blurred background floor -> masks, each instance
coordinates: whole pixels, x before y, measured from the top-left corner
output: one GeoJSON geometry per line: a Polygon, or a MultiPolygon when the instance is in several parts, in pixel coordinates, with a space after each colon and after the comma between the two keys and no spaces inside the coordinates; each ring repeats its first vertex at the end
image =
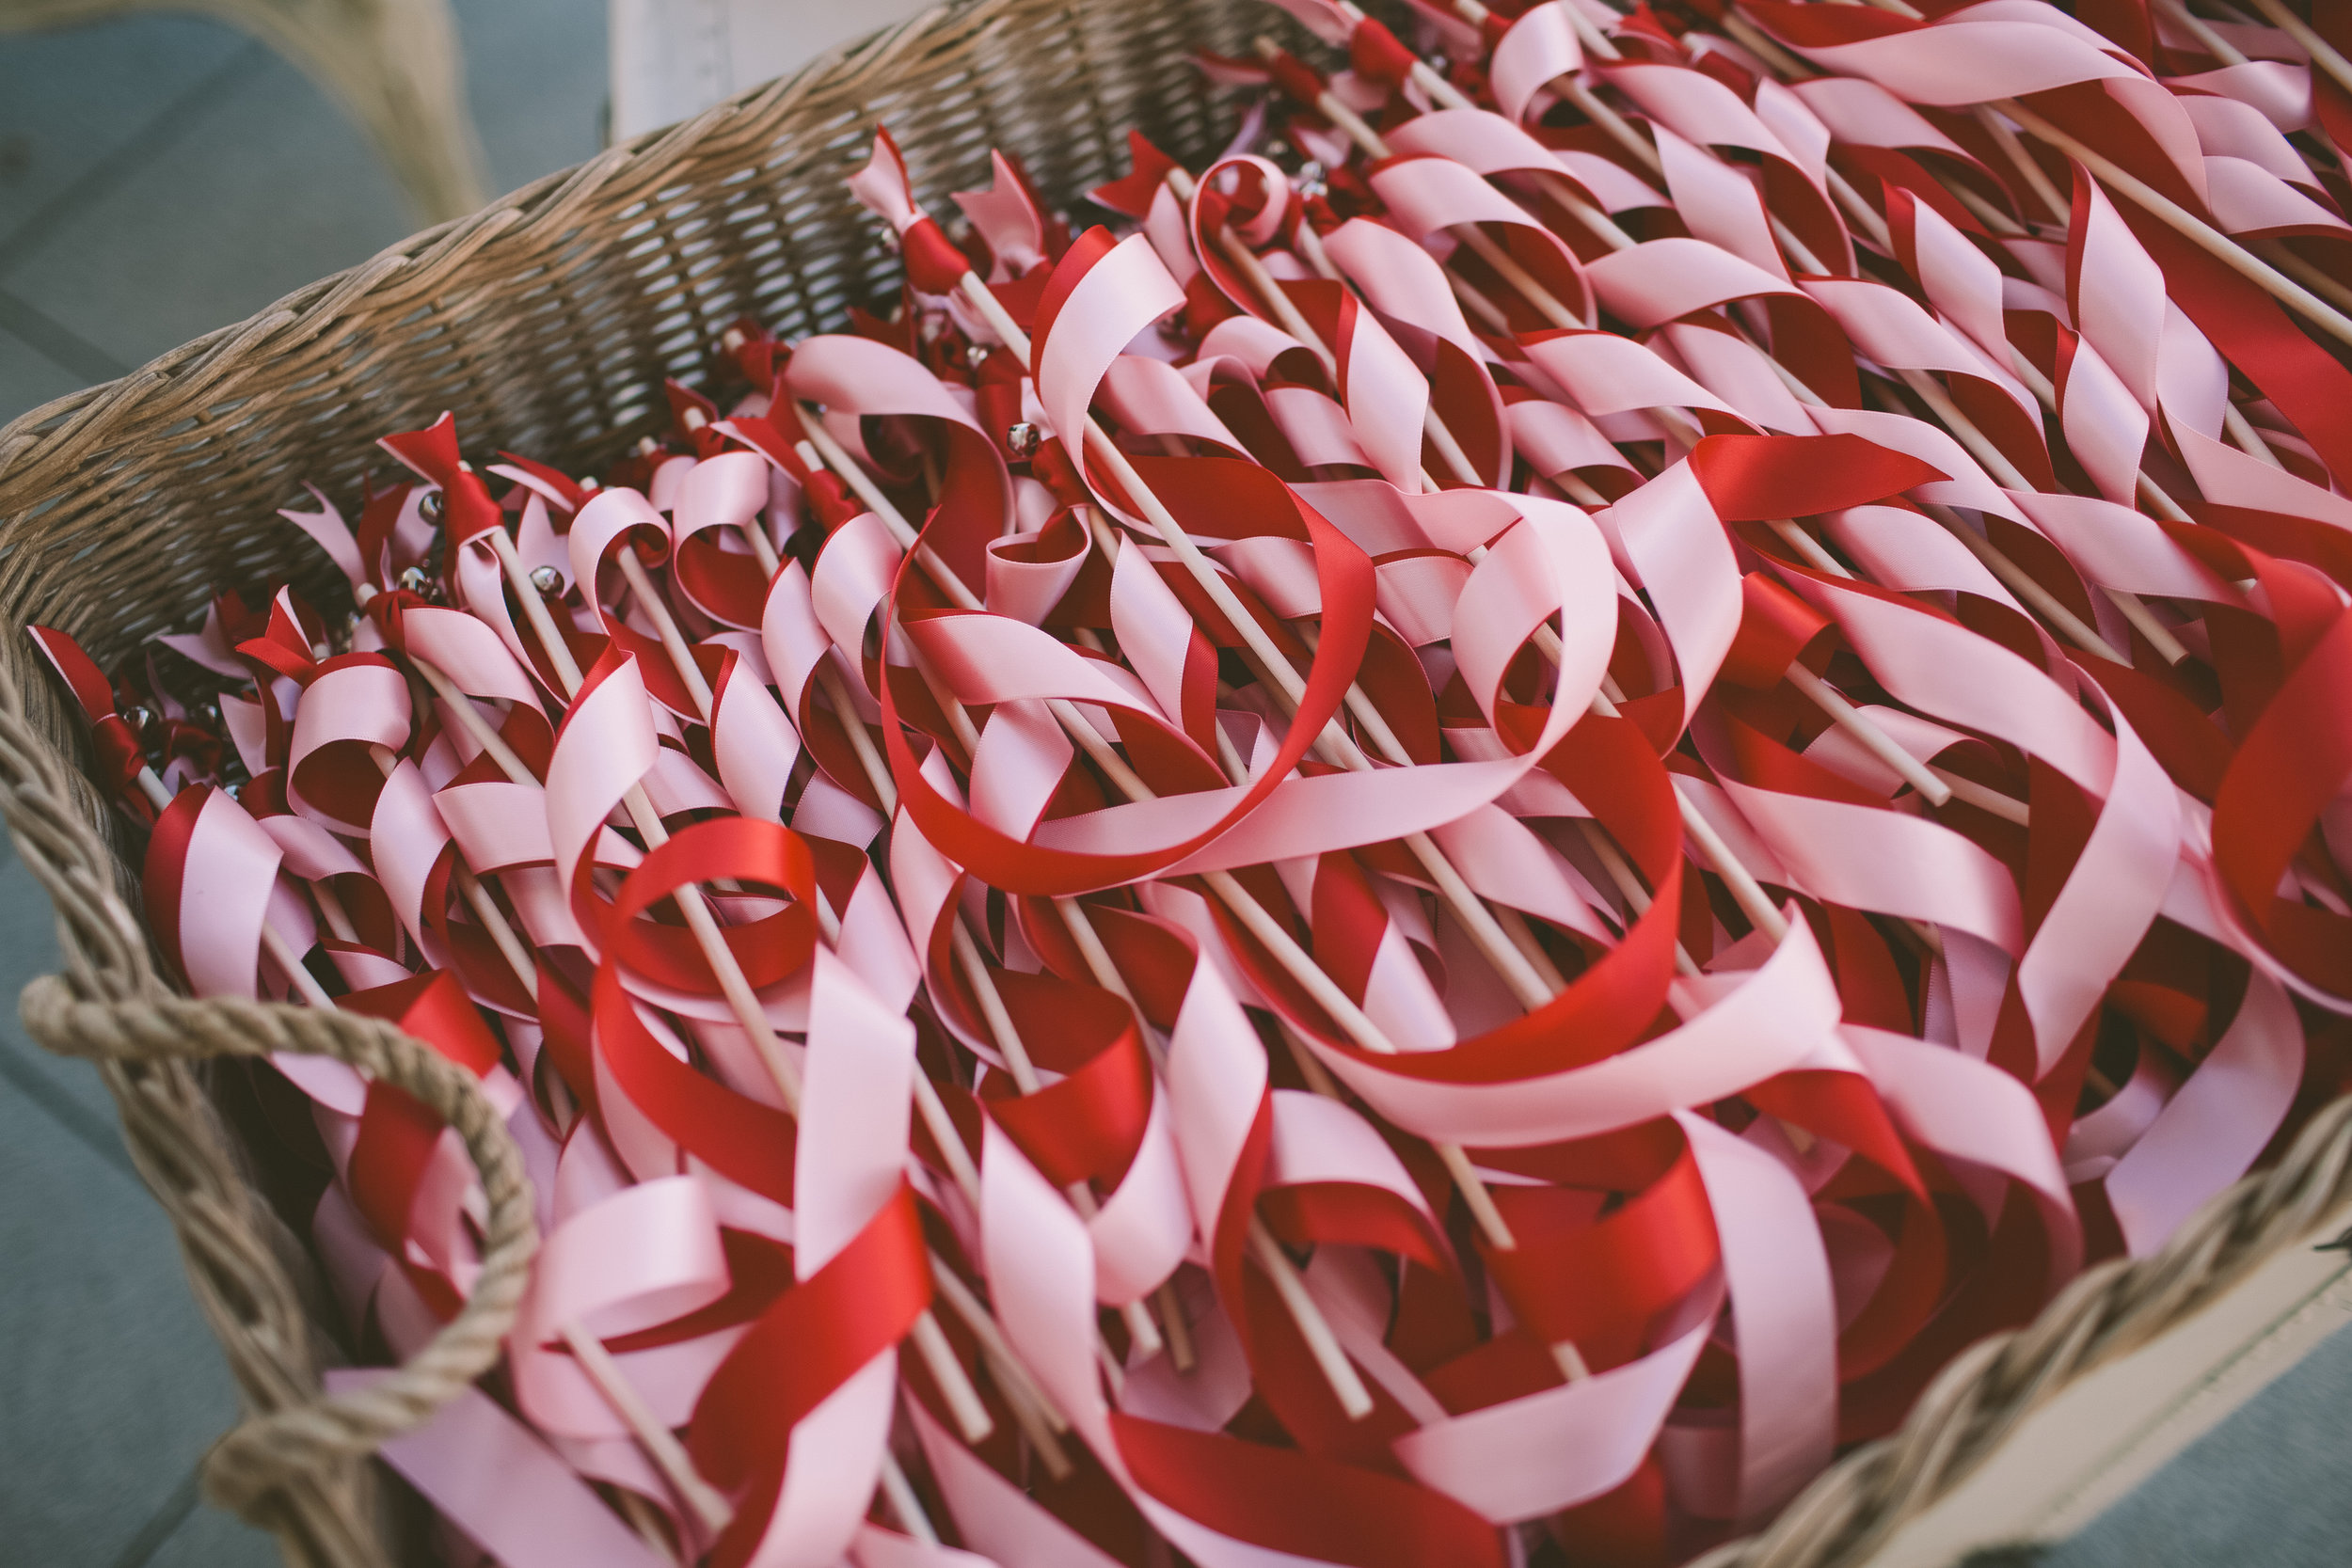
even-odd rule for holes
{"type": "MultiPolygon", "coordinates": [[[[83,386],[116,377],[202,332],[244,319],[296,287],[365,260],[417,227],[397,188],[353,123],[306,76],[246,35],[203,20],[160,15],[36,34],[0,35],[0,422],[83,386]]],[[[488,158],[492,189],[503,191],[591,156],[601,147],[607,91],[606,0],[454,0],[472,113],[488,158]]]]}

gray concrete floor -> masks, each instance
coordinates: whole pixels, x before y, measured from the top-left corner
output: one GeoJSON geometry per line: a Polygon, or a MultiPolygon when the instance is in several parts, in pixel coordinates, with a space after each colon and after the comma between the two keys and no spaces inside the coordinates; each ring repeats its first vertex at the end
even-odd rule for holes
{"type": "Polygon", "coordinates": [[[2352,1489],[2344,1476],[2352,1452],[2352,1331],[2340,1331],[2074,1536],[2040,1555],[2040,1568],[2194,1568],[2229,1562],[2240,1568],[2337,1568],[2352,1560],[2352,1489]]]}
{"type": "MultiPolygon", "coordinates": [[[[415,229],[397,189],[351,123],[309,80],[257,41],[208,21],[162,15],[32,35],[0,33],[0,422],[88,383],[114,378],[204,331],[246,318],[294,288],[366,259],[415,229]]],[[[597,150],[606,97],[605,0],[455,0],[472,108],[488,157],[493,189],[510,189],[597,150]]]]}

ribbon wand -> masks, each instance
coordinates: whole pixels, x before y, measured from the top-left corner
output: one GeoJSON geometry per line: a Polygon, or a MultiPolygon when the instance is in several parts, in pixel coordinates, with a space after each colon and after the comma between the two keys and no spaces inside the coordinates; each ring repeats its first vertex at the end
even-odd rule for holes
{"type": "MultiPolygon", "coordinates": [[[[698,884],[680,888],[673,898],[732,1010],[789,1107],[799,1103],[799,1078],[736,958],[720,933],[716,915],[698,884]]],[[[993,1423],[928,1307],[918,1316],[913,1338],[970,1443],[984,1441],[993,1423]]],[[[501,522],[494,521],[475,531],[487,536],[501,563],[513,560],[510,583],[519,575],[523,612],[567,700],[577,695],[584,679],[537,588],[531,580],[501,522]]],[[[472,709],[469,699],[462,699],[453,705],[472,735],[516,783],[535,784],[540,781],[472,709]]],[[[669,841],[669,833],[640,783],[629,786],[622,804],[650,850],[669,841]]],[[[434,521],[448,508],[445,502],[426,507],[434,521]]],[[[481,486],[469,467],[460,466],[460,474],[481,486]]],[[[625,544],[619,554],[631,559],[634,550],[625,544]]],[[[392,454],[409,461],[397,446],[392,454]]]]}
{"type": "MultiPolygon", "coordinates": [[[[639,608],[656,628],[658,637],[707,725],[711,721],[715,705],[711,690],[695,664],[684,635],[633,548],[625,543],[613,553],[639,608]]],[[[820,672],[852,744],[868,739],[834,672],[828,665],[820,672]]],[[[1132,1336],[1148,1355],[1162,1348],[1161,1338],[1145,1307],[1136,1302],[1125,1314],[1132,1336]]],[[[945,1117],[944,1106],[937,1106],[936,1092],[923,1075],[917,1074],[927,1124],[945,1117]]],[[[746,531],[754,537],[753,553],[771,578],[775,569],[772,546],[755,529],[746,531]]],[[[977,1182],[967,1196],[977,1205],[977,1182]]],[[[960,1135],[953,1146],[961,1150],[960,1135]]]]}
{"type": "MultiPolygon", "coordinates": [[[[1940,504],[1928,506],[1929,513],[2072,642],[2114,662],[2130,660],[1949,510],[1940,504]]],[[[1324,86],[1311,71],[1263,36],[1256,47],[1274,68],[1279,84],[1341,128],[1368,158],[1384,159],[1394,154],[1385,138],[1324,86]]],[[[2033,488],[1928,374],[1905,370],[1898,377],[1971,452],[2011,488],[2033,488]]],[[[1470,225],[1457,230],[1467,243],[1474,233],[1487,248],[1471,247],[1555,327],[1579,330],[1584,325],[1550,293],[1470,225]]],[[[1637,243],[1608,216],[1584,200],[1562,178],[1547,181],[1547,189],[1613,251],[1629,249],[1637,243]]],[[[2178,663],[2187,651],[2134,594],[2102,588],[2168,662],[2178,663]]],[[[1771,525],[1814,563],[1839,576],[1852,575],[1788,518],[1771,525]]],[[[1432,94],[1450,108],[1475,110],[1476,104],[1422,63],[1416,68],[1428,75],[1432,94]]],[[[1767,353],[1766,363],[1799,401],[1819,407],[1823,400],[1767,353]]],[[[1502,325],[1501,312],[1472,287],[1448,272],[1449,282],[1492,324],[1502,325]]],[[[1819,272],[1823,268],[1776,217],[1775,233],[1801,267],[1819,272]]],[[[2167,515],[2184,515],[2159,489],[2155,492],[2167,515]]],[[[1866,207],[1860,208],[1883,235],[1883,224],[1866,207]]],[[[1921,791],[1941,804],[1939,787],[1921,791]]]]}

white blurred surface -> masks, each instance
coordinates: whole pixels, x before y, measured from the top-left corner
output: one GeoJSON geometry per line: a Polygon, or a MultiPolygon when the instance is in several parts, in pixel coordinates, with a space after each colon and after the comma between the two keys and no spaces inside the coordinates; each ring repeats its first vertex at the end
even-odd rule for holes
{"type": "Polygon", "coordinates": [[[792,71],[834,47],[925,10],[931,0],[868,0],[849,4],[799,0],[612,0],[609,31],[612,65],[612,139],[618,141],[691,118],[702,109],[792,71]]]}

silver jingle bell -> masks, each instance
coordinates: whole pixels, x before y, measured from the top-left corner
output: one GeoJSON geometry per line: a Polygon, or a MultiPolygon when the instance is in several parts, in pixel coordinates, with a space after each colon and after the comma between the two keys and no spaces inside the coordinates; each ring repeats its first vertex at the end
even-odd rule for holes
{"type": "Polygon", "coordinates": [[[426,523],[438,526],[445,511],[443,491],[436,489],[425,494],[419,504],[420,515],[426,523]]]}
{"type": "Polygon", "coordinates": [[[397,588],[422,598],[432,597],[433,579],[421,567],[411,566],[399,573],[396,583],[397,588]]]}
{"type": "Polygon", "coordinates": [[[153,723],[155,716],[151,710],[142,705],[134,704],[123,708],[119,715],[135,736],[144,736],[153,723]]]}
{"type": "Polygon", "coordinates": [[[987,359],[991,351],[986,345],[972,343],[967,345],[965,352],[966,362],[969,367],[977,369],[987,359]]]}
{"type": "Polygon", "coordinates": [[[1041,433],[1037,425],[1028,421],[1021,421],[1009,426],[1006,435],[1006,446],[1016,459],[1025,459],[1034,455],[1041,443],[1041,433]]]}
{"type": "Polygon", "coordinates": [[[1311,199],[1327,195],[1328,187],[1326,169],[1319,161],[1310,160],[1302,165],[1293,182],[1293,188],[1302,198],[1311,199]]]}
{"type": "Polygon", "coordinates": [[[531,569],[530,579],[532,587],[545,596],[559,593],[564,585],[562,574],[555,566],[544,563],[531,569]]]}

